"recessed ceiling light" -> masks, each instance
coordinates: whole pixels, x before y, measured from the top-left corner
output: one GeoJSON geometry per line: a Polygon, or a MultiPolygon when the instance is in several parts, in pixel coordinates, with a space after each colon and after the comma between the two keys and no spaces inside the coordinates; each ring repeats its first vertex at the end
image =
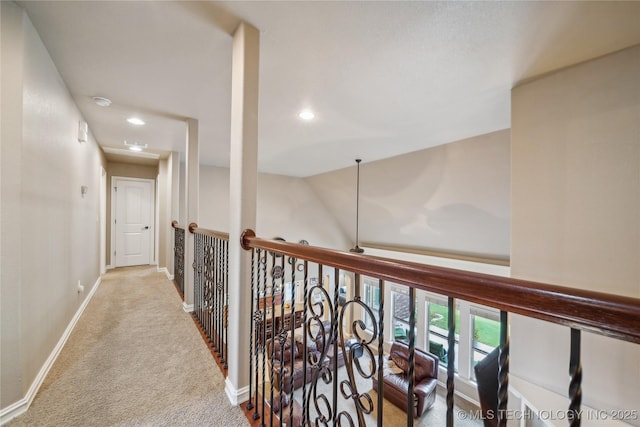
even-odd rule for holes
{"type": "Polygon", "coordinates": [[[112,101],[109,99],[105,97],[99,96],[95,96],[91,98],[93,99],[93,101],[99,106],[103,107],[107,107],[111,105],[112,101]]]}
{"type": "Polygon", "coordinates": [[[315,114],[310,110],[308,109],[304,109],[306,110],[301,111],[298,115],[302,120],[309,121],[315,118],[315,114]]]}
{"type": "Polygon", "coordinates": [[[127,119],[127,122],[131,124],[140,126],[141,125],[145,125],[145,121],[142,120],[142,119],[135,117],[131,117],[127,119]]]}

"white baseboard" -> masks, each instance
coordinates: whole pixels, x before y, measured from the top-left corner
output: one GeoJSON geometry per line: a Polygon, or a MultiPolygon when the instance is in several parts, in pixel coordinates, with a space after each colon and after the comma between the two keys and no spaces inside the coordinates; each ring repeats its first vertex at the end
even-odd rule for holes
{"type": "Polygon", "coordinates": [[[237,406],[242,403],[249,400],[249,387],[247,386],[237,389],[230,381],[228,376],[225,380],[225,391],[230,402],[233,406],[237,406]]]}
{"type": "MultiPolygon", "coordinates": [[[[462,391],[455,389],[454,394],[462,399],[475,406],[479,408],[481,407],[480,404],[474,397],[467,394],[462,391]]],[[[471,386],[469,382],[463,380],[456,376],[455,381],[457,387],[461,383],[471,386]]],[[[446,392],[447,388],[446,383],[442,382],[443,381],[437,380],[437,385],[442,388],[446,392]]],[[[478,387],[474,385],[473,387],[478,387]]]]}
{"type": "Polygon", "coordinates": [[[73,317],[60,339],[47,359],[29,388],[25,396],[18,401],[0,410],[0,425],[4,425],[14,418],[26,412],[31,404],[48,373],[68,339],[89,302],[92,298],[101,282],[101,277],[98,278],[91,290],[73,317]]]}
{"type": "Polygon", "coordinates": [[[194,305],[192,304],[188,304],[185,302],[183,302],[183,310],[188,313],[190,313],[194,311],[194,305]]]}
{"type": "Polygon", "coordinates": [[[157,270],[157,271],[161,273],[165,273],[165,274],[169,281],[174,279],[174,276],[169,273],[166,267],[161,267],[163,268],[158,267],[157,270]]]}
{"type": "Polygon", "coordinates": [[[111,265],[107,265],[105,268],[106,270],[110,270],[114,268],[115,268],[115,267],[111,265]]]}

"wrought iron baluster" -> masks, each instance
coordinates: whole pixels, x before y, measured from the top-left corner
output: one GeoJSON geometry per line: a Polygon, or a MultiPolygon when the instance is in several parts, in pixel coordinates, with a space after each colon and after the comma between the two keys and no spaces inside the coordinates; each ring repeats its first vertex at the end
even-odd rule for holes
{"type": "Polygon", "coordinates": [[[222,240],[218,238],[217,241],[217,279],[216,283],[217,287],[217,298],[216,305],[218,308],[218,315],[216,319],[216,338],[218,342],[218,355],[222,360],[223,354],[223,341],[222,337],[224,312],[223,281],[223,275],[222,240]]]}
{"type": "MultiPolygon", "coordinates": [[[[199,300],[199,291],[198,280],[197,269],[194,269],[194,310],[193,314],[200,325],[200,315],[199,311],[200,307],[199,300]]],[[[195,258],[194,262],[197,263],[198,261],[199,253],[197,249],[197,236],[194,236],[194,242],[196,250],[195,253],[195,258]]]]}
{"type": "Polygon", "coordinates": [[[183,278],[184,262],[184,229],[179,228],[175,228],[174,237],[174,280],[179,290],[180,296],[184,301],[184,282],[183,278]]]}
{"type": "Polygon", "coordinates": [[[207,267],[207,264],[205,260],[206,252],[206,247],[203,235],[199,235],[198,239],[200,247],[200,253],[203,254],[199,257],[198,266],[199,272],[198,276],[200,281],[200,286],[203,291],[202,296],[203,298],[200,305],[200,324],[203,328],[205,332],[205,335],[207,335],[207,321],[206,323],[207,315],[207,302],[205,293],[207,288],[207,279],[205,271],[207,267]]]}
{"type": "Polygon", "coordinates": [[[266,312],[267,276],[267,264],[268,260],[266,251],[260,256],[260,266],[262,273],[262,280],[263,284],[262,289],[262,293],[259,292],[259,295],[262,295],[262,323],[260,332],[262,336],[261,348],[262,362],[262,384],[261,413],[262,421],[259,427],[264,427],[265,416],[264,418],[265,410],[266,373],[266,361],[267,357],[266,344],[267,337],[266,330],[267,327],[266,322],[266,312]]]}
{"type": "MultiPolygon", "coordinates": [[[[251,287],[250,292],[250,309],[249,354],[249,390],[248,394],[249,398],[248,402],[246,406],[247,410],[251,410],[254,407],[252,399],[253,399],[252,393],[253,387],[253,372],[254,364],[253,366],[254,356],[253,344],[255,321],[255,303],[254,299],[256,282],[255,271],[256,266],[255,255],[256,250],[252,248],[251,253],[250,283],[251,287]]],[[[257,347],[256,349],[256,355],[257,353],[257,347]]]]}
{"type": "Polygon", "coordinates": [[[570,379],[569,393],[570,403],[568,417],[571,427],[579,427],[581,424],[581,409],[582,391],[581,387],[582,377],[581,354],[581,332],[579,329],[571,328],[570,345],[570,369],[569,367],[570,379]]]}
{"type": "Polygon", "coordinates": [[[211,320],[213,316],[213,311],[212,307],[214,295],[214,275],[215,273],[214,268],[215,252],[211,236],[204,236],[205,250],[206,255],[205,259],[204,280],[206,292],[205,308],[204,313],[204,318],[206,334],[209,342],[213,344],[212,335],[211,320]]]}
{"type": "MultiPolygon", "coordinates": [[[[366,380],[373,379],[377,372],[378,365],[372,350],[374,343],[379,336],[377,320],[371,308],[362,301],[361,297],[357,296],[349,300],[345,299],[344,303],[335,310],[339,313],[337,324],[339,334],[337,338],[337,345],[340,345],[345,366],[346,378],[339,381],[339,390],[343,399],[350,401],[351,405],[350,409],[355,409],[357,416],[357,426],[367,425],[365,415],[373,413],[375,408],[374,403],[369,392],[361,393],[359,389],[357,375],[366,380]],[[360,318],[350,323],[349,340],[346,339],[345,313],[356,308],[363,310],[365,319],[360,318]],[[362,332],[367,330],[368,318],[372,322],[373,330],[371,334],[367,333],[363,337],[362,332]]],[[[356,426],[352,410],[346,409],[339,412],[336,406],[336,425],[342,425],[356,426]]]]}
{"type": "Polygon", "coordinates": [[[455,299],[456,298],[448,297],[448,327],[447,372],[447,393],[446,397],[447,409],[447,427],[453,427],[454,415],[453,409],[454,405],[455,373],[455,359],[456,355],[455,346],[455,321],[456,307],[457,303],[455,299]]]}
{"type": "MultiPolygon", "coordinates": [[[[194,270],[195,273],[194,278],[194,310],[193,314],[198,321],[199,323],[199,312],[198,314],[199,306],[198,302],[199,303],[198,299],[199,293],[199,289],[197,285],[197,272],[198,271],[194,270]]],[[[193,262],[197,262],[197,258],[198,254],[197,249],[197,244],[196,246],[196,250],[195,254],[196,260],[193,262]]],[[[195,239],[194,242],[198,242],[195,239]]]]}
{"type": "Polygon", "coordinates": [[[334,284],[333,307],[334,306],[331,330],[331,339],[330,343],[333,349],[333,369],[334,373],[333,382],[333,420],[335,424],[337,419],[338,397],[338,349],[339,345],[338,340],[338,328],[343,326],[338,324],[339,314],[338,304],[339,302],[339,277],[340,271],[338,268],[334,268],[334,284]]]}
{"type": "Polygon", "coordinates": [[[303,331],[303,375],[302,398],[302,418],[304,424],[308,418],[308,402],[306,390],[307,379],[307,370],[309,362],[308,343],[307,332],[308,334],[307,323],[307,317],[309,290],[308,263],[305,259],[303,266],[303,273],[304,287],[303,292],[304,296],[303,305],[302,323],[303,331]]]}
{"type": "MultiPolygon", "coordinates": [[[[280,410],[279,413],[279,423],[280,427],[283,427],[285,418],[284,399],[288,392],[289,386],[293,391],[293,370],[290,375],[285,378],[284,374],[285,370],[284,354],[287,341],[287,332],[284,323],[284,299],[281,293],[281,309],[280,314],[281,322],[277,335],[273,337],[274,348],[276,339],[279,345],[279,362],[278,401],[280,410]]],[[[292,352],[291,357],[293,360],[293,349],[291,349],[292,352]]],[[[284,261],[284,256],[282,256],[282,257],[284,261]]]]}
{"type": "Polygon", "coordinates": [[[255,362],[255,367],[254,371],[250,371],[250,375],[254,376],[255,390],[255,395],[254,399],[255,403],[255,407],[253,415],[254,420],[259,417],[258,408],[259,367],[258,367],[260,351],[258,343],[259,325],[261,318],[261,314],[259,305],[260,291],[260,267],[261,249],[252,249],[252,262],[253,260],[252,276],[255,277],[255,284],[252,277],[253,288],[255,288],[255,292],[252,296],[252,305],[253,309],[251,313],[251,317],[252,321],[251,326],[251,345],[253,346],[254,350],[252,357],[255,362]]]}
{"type": "Polygon", "coordinates": [[[504,311],[500,311],[500,344],[498,376],[498,427],[506,427],[507,423],[506,414],[507,414],[508,392],[509,351],[508,312],[504,311]]]}
{"type": "Polygon", "coordinates": [[[409,337],[409,358],[408,363],[409,367],[408,376],[409,383],[407,403],[407,427],[413,427],[413,419],[415,411],[415,396],[414,392],[415,384],[415,323],[415,289],[411,286],[409,289],[409,337]]]}
{"type": "Polygon", "coordinates": [[[217,264],[218,251],[217,250],[217,239],[210,236],[208,238],[212,253],[210,260],[211,263],[210,268],[210,284],[211,288],[208,323],[210,334],[210,339],[214,345],[217,356],[219,354],[219,350],[217,338],[216,319],[219,314],[217,311],[217,282],[219,277],[218,273],[217,264]]]}
{"type": "Polygon", "coordinates": [[[328,319],[333,319],[333,309],[328,292],[324,289],[323,274],[323,265],[318,263],[318,278],[309,295],[311,318],[307,321],[311,336],[316,342],[316,349],[320,354],[314,354],[311,361],[313,374],[311,383],[311,388],[306,398],[308,399],[307,404],[314,404],[315,414],[315,419],[311,422],[311,411],[307,412],[309,417],[305,422],[315,425],[325,425],[334,419],[333,409],[326,395],[322,394],[318,394],[318,381],[322,380],[325,384],[329,384],[332,380],[334,374],[326,362],[329,345],[328,339],[325,332],[323,321],[325,314],[325,304],[329,311],[328,319]],[[312,324],[318,328],[317,334],[313,335],[313,328],[309,327],[312,324]],[[321,295],[321,301],[315,301],[315,295],[321,295]]]}
{"type": "Polygon", "coordinates": [[[378,403],[378,417],[377,421],[378,427],[382,427],[383,423],[384,395],[384,381],[382,380],[384,361],[384,305],[385,281],[379,279],[379,316],[378,347],[378,367],[377,371],[378,385],[377,395],[378,403]]]}
{"type": "Polygon", "coordinates": [[[209,303],[211,295],[210,294],[210,285],[211,281],[210,274],[210,268],[211,248],[205,235],[201,236],[204,247],[203,269],[202,280],[203,291],[202,296],[202,317],[201,321],[208,343],[211,343],[211,339],[208,320],[209,316],[209,309],[210,307],[209,303]]]}
{"type": "Polygon", "coordinates": [[[212,298],[211,305],[211,319],[209,323],[211,324],[211,335],[216,343],[216,355],[220,358],[220,339],[219,335],[220,330],[218,327],[218,320],[222,315],[220,308],[220,292],[218,288],[220,285],[220,269],[219,265],[220,255],[220,250],[219,246],[220,240],[217,238],[211,238],[211,245],[213,248],[213,256],[211,260],[213,264],[211,270],[213,273],[211,283],[212,290],[211,294],[212,298]]]}
{"type": "Polygon", "coordinates": [[[227,336],[228,328],[228,261],[228,240],[225,240],[223,246],[224,253],[223,256],[224,265],[223,280],[224,308],[223,331],[223,358],[224,368],[227,369],[228,367],[228,334],[227,336]]]}
{"type": "MultiPolygon", "coordinates": [[[[275,274],[274,270],[276,265],[275,262],[275,253],[271,252],[272,269],[271,272],[271,287],[270,291],[271,303],[271,332],[269,340],[271,341],[270,364],[271,367],[270,372],[270,400],[271,404],[269,408],[273,408],[274,382],[274,378],[275,372],[274,368],[275,350],[275,284],[275,274]]],[[[273,409],[270,412],[270,426],[273,426],[273,409]]]]}
{"type": "Polygon", "coordinates": [[[209,323],[210,323],[212,339],[215,341],[216,354],[219,358],[220,352],[220,345],[218,336],[219,332],[218,325],[218,319],[221,314],[219,308],[219,293],[218,289],[220,277],[219,265],[219,239],[211,237],[211,242],[213,250],[212,263],[213,263],[212,272],[212,295],[211,314],[209,323]]]}
{"type": "Polygon", "coordinates": [[[196,264],[195,271],[194,296],[194,304],[197,304],[196,316],[200,325],[204,329],[203,325],[202,310],[202,280],[201,276],[202,270],[203,256],[201,240],[201,235],[195,233],[194,238],[194,242],[196,246],[194,263],[196,264]],[[196,303],[196,294],[198,296],[198,300],[196,303]]]}
{"type": "Polygon", "coordinates": [[[212,306],[211,308],[214,313],[210,322],[212,330],[212,337],[214,341],[214,345],[217,356],[219,356],[221,349],[219,337],[220,330],[219,325],[219,319],[222,315],[219,305],[219,294],[220,272],[219,261],[220,263],[219,243],[219,239],[215,237],[212,241],[212,245],[214,249],[214,256],[212,260],[213,264],[214,277],[212,283],[212,306]]]}
{"type": "Polygon", "coordinates": [[[214,297],[213,305],[215,308],[215,316],[211,319],[211,323],[213,331],[212,335],[213,335],[215,341],[216,353],[219,358],[222,348],[220,338],[220,320],[222,317],[222,311],[220,307],[220,239],[216,238],[213,241],[214,253],[215,255],[213,259],[214,263],[214,280],[212,284],[215,288],[213,293],[214,297]]]}
{"type": "Polygon", "coordinates": [[[198,258],[199,280],[199,285],[202,290],[201,294],[202,298],[200,308],[200,323],[205,333],[205,336],[208,336],[207,331],[206,317],[207,301],[206,294],[207,290],[206,267],[207,264],[205,260],[206,252],[206,247],[205,239],[203,235],[199,235],[198,239],[200,248],[200,255],[198,258]]]}
{"type": "MultiPolygon", "coordinates": [[[[293,405],[294,391],[293,380],[295,359],[296,349],[295,335],[296,321],[295,298],[295,270],[296,272],[295,265],[296,261],[295,258],[290,257],[289,262],[291,273],[291,299],[290,306],[291,304],[290,323],[290,336],[292,353],[291,362],[291,387],[289,391],[289,421],[286,425],[293,426],[293,405]]],[[[284,290],[283,288],[283,302],[284,300],[284,290]]],[[[284,411],[282,411],[283,416],[284,418],[284,411]]],[[[283,283],[284,279],[285,275],[283,278],[283,283]]],[[[284,319],[284,312],[283,317],[284,319]]]]}

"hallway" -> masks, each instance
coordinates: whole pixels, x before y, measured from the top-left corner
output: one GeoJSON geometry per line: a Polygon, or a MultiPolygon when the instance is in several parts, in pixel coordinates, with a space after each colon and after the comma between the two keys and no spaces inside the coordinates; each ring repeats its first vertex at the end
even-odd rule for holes
{"type": "Polygon", "coordinates": [[[105,276],[41,387],[28,412],[9,423],[11,427],[20,426],[233,426],[249,425],[240,408],[231,406],[224,392],[224,378],[188,313],[183,312],[182,303],[173,284],[152,266],[111,269],[105,276]]]}

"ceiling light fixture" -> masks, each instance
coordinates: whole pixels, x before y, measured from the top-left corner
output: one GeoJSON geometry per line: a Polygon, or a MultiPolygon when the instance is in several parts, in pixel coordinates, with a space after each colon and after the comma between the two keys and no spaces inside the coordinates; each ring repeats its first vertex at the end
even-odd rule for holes
{"type": "Polygon", "coordinates": [[[124,143],[129,149],[129,150],[133,151],[140,152],[147,148],[147,144],[141,144],[137,142],[130,142],[125,140],[124,143]]]}
{"type": "Polygon", "coordinates": [[[306,110],[301,111],[298,115],[302,120],[309,121],[315,118],[315,114],[310,110],[308,109],[304,109],[306,110]]]}
{"type": "Polygon", "coordinates": [[[142,119],[135,117],[131,117],[127,119],[128,124],[129,123],[138,126],[145,125],[145,121],[142,120],[142,119]]]}
{"type": "Polygon", "coordinates": [[[98,106],[103,107],[107,107],[111,105],[112,101],[109,99],[105,97],[99,96],[95,96],[91,98],[93,99],[93,100],[98,106]]]}
{"type": "Polygon", "coordinates": [[[150,159],[159,159],[160,155],[157,153],[152,153],[144,151],[139,152],[126,149],[122,149],[110,147],[101,147],[105,153],[126,156],[150,159]]]}

